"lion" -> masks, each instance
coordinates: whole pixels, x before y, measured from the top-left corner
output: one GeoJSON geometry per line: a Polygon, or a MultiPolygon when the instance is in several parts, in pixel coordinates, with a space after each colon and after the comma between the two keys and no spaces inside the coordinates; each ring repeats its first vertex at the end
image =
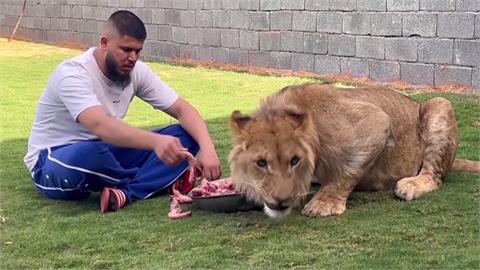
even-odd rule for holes
{"type": "Polygon", "coordinates": [[[320,187],[301,212],[308,217],[339,215],[345,212],[348,198],[353,189],[366,191],[391,190],[401,199],[409,201],[420,197],[424,194],[439,189],[445,176],[450,169],[480,172],[480,162],[455,159],[459,138],[454,109],[447,99],[438,97],[419,103],[400,93],[390,89],[379,87],[352,89],[343,89],[328,85],[310,83],[285,87],[262,101],[258,110],[250,116],[234,110],[230,119],[230,128],[234,142],[229,155],[231,178],[238,190],[246,195],[247,199],[262,205],[266,214],[271,217],[283,217],[304,200],[309,191],[311,183],[319,183],[320,187]]]}

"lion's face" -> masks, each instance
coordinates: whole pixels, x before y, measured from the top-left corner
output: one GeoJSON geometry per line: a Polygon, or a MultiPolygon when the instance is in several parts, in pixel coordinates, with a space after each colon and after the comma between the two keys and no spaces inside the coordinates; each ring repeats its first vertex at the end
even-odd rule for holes
{"type": "Polygon", "coordinates": [[[232,177],[239,191],[244,192],[249,199],[264,204],[264,209],[267,214],[272,217],[284,216],[304,198],[309,188],[311,179],[314,169],[314,155],[309,143],[306,129],[309,128],[309,119],[303,114],[297,110],[285,110],[284,113],[268,116],[257,115],[253,117],[244,116],[237,112],[232,113],[230,125],[234,137],[236,141],[230,153],[229,159],[231,167],[232,177]]]}

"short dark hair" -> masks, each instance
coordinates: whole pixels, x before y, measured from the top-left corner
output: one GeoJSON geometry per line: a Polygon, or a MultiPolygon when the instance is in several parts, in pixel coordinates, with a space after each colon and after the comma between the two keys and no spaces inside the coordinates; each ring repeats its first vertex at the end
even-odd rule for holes
{"type": "Polygon", "coordinates": [[[125,10],[118,10],[111,15],[108,20],[117,30],[120,35],[122,36],[126,35],[134,38],[140,40],[145,40],[147,35],[146,31],[145,26],[141,19],[133,13],[129,11],[125,10]]]}

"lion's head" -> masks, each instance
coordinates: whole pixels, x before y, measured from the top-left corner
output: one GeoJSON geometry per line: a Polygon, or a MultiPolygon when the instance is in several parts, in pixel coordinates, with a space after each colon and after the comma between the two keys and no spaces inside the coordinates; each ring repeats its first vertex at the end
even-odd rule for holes
{"type": "Polygon", "coordinates": [[[266,213],[272,217],[281,217],[287,215],[307,194],[315,167],[315,156],[311,141],[315,139],[312,120],[309,114],[296,107],[283,105],[281,106],[264,106],[257,112],[251,116],[243,115],[238,111],[232,113],[230,121],[230,128],[235,141],[229,156],[232,178],[238,190],[246,194],[247,198],[263,205],[266,213]]]}

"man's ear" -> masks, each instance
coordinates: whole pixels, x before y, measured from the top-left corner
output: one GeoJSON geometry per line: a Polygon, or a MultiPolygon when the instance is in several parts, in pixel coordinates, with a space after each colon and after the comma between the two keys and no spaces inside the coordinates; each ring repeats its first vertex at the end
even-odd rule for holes
{"type": "Polygon", "coordinates": [[[230,129],[232,133],[232,135],[238,139],[243,139],[247,137],[248,137],[248,133],[245,129],[246,125],[253,119],[251,117],[247,115],[242,115],[239,110],[235,111],[231,114],[230,123],[230,129]]]}
{"type": "Polygon", "coordinates": [[[108,44],[109,38],[104,35],[102,35],[100,39],[100,45],[102,49],[106,49],[106,48],[108,44]]]}

